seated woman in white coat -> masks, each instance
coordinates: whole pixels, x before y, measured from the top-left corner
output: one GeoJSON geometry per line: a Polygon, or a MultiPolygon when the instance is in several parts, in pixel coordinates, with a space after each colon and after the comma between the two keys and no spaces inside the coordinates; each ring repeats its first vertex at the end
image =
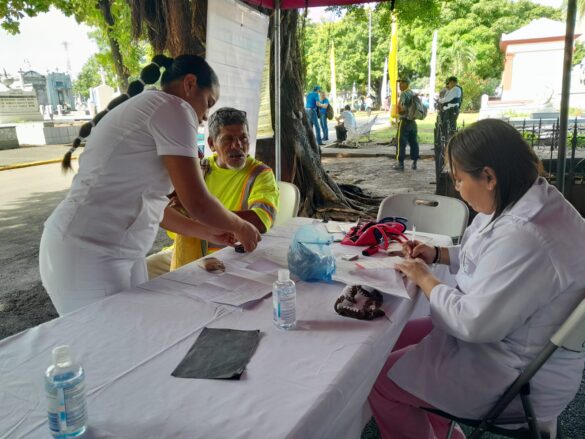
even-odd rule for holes
{"type": "MultiPolygon", "coordinates": [[[[425,411],[419,407],[435,407],[462,418],[479,418],[485,415],[501,395],[542,348],[585,295],[585,274],[582,251],[585,246],[585,221],[558,191],[539,175],[541,164],[523,138],[514,128],[502,121],[489,119],[477,122],[455,135],[448,144],[447,155],[456,190],[478,214],[463,236],[461,245],[447,248],[432,247],[420,242],[405,245],[406,259],[396,268],[418,285],[430,301],[431,314],[429,318],[410,322],[403,332],[371,391],[369,401],[383,438],[426,438],[445,437],[449,421],[425,411]],[[457,288],[449,287],[434,276],[428,266],[433,263],[447,264],[456,276],[457,288]]],[[[553,421],[574,397],[580,385],[584,364],[582,354],[558,349],[531,381],[531,397],[537,417],[542,422],[553,421]]],[[[513,401],[505,413],[512,415],[522,412],[520,401],[513,401]]],[[[456,430],[454,437],[464,438],[461,431],[456,430]]]]}
{"type": "Polygon", "coordinates": [[[81,143],[82,138],[89,137],[70,191],[46,222],[40,245],[39,259],[42,282],[60,315],[144,282],[148,280],[145,257],[152,245],[159,226],[186,236],[194,236],[229,245],[238,239],[248,251],[253,251],[261,237],[256,227],[227,210],[207,189],[200,169],[196,164],[197,127],[207,119],[208,110],[219,99],[219,83],[216,74],[203,58],[192,55],[183,55],[174,59],[159,54],[141,73],[141,80],[132,82],[127,93],[116,98],[90,122],[83,125],[79,136],[64,159],[64,169],[70,168],[71,152],[81,143]],[[168,196],[174,189],[190,219],[168,207],[168,196]],[[144,84],[154,84],[160,77],[162,90],[150,90],[143,92],[144,84]]]}

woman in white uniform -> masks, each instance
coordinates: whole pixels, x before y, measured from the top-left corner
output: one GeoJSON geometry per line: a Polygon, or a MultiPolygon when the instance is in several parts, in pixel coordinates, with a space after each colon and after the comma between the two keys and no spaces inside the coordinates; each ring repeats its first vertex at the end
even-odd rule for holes
{"type": "MultiPolygon", "coordinates": [[[[424,411],[419,407],[435,407],[462,418],[479,418],[486,414],[500,396],[541,349],[585,295],[585,274],[582,251],[585,246],[585,221],[557,190],[538,175],[541,165],[531,149],[514,128],[500,120],[483,120],[468,127],[453,137],[448,146],[448,159],[455,186],[461,196],[478,214],[465,233],[460,246],[445,248],[431,247],[419,242],[405,246],[408,257],[396,268],[418,285],[430,301],[431,316],[408,324],[374,385],[369,400],[383,438],[424,438],[445,437],[449,421],[424,411]],[[456,277],[458,287],[454,288],[441,283],[428,268],[431,263],[447,264],[456,277]]],[[[578,353],[558,349],[531,381],[531,397],[538,420],[550,425],[576,394],[582,377],[584,358],[578,353]]],[[[513,415],[522,412],[520,401],[513,401],[505,413],[513,415]]],[[[464,438],[462,431],[456,431],[454,437],[464,438]]]]}
{"type": "Polygon", "coordinates": [[[219,83],[216,75],[206,61],[197,56],[183,55],[173,59],[159,54],[141,73],[141,80],[131,83],[127,93],[115,99],[89,123],[85,124],[63,162],[64,168],[70,167],[71,152],[91,133],[79,162],[79,169],[69,193],[47,220],[41,240],[39,256],[42,282],[59,314],[67,313],[87,304],[147,281],[145,257],[155,238],[159,225],[171,231],[227,244],[240,241],[248,251],[253,251],[260,237],[257,229],[225,208],[207,190],[199,168],[196,164],[197,127],[207,119],[208,109],[219,99],[219,83]],[[174,189],[192,220],[167,207],[168,196],[174,189]],[[150,90],[143,92],[144,84],[154,84],[160,77],[162,90],[150,90]],[[161,77],[160,70],[163,66],[165,70],[161,77]]]}

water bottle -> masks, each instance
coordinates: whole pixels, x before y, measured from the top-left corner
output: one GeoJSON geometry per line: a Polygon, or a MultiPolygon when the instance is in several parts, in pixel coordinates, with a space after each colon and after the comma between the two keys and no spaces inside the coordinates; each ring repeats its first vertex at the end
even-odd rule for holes
{"type": "Polygon", "coordinates": [[[50,432],[54,438],[63,439],[77,437],[85,432],[87,424],[87,415],[84,371],[81,365],[73,361],[69,346],[65,345],[54,348],[52,352],[53,363],[48,368],[45,374],[45,387],[48,404],[48,416],[50,432]]]}
{"type": "Polygon", "coordinates": [[[280,269],[278,272],[278,280],[274,282],[272,291],[273,303],[273,316],[274,324],[279,328],[288,330],[294,328],[296,324],[296,287],[294,282],[290,278],[290,274],[288,269],[280,269]]]}

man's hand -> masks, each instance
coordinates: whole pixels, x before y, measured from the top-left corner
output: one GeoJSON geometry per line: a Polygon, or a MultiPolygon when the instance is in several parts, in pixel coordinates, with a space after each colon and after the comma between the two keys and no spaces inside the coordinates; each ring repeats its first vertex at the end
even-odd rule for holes
{"type": "Polygon", "coordinates": [[[261,239],[260,233],[256,227],[250,223],[244,220],[240,220],[240,227],[234,233],[237,240],[243,245],[246,252],[252,252],[256,248],[257,244],[261,239]]]}

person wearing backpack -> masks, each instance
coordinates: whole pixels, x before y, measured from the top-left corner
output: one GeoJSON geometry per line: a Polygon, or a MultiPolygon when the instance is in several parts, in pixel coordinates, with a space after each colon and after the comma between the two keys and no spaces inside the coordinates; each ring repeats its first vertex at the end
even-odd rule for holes
{"type": "Polygon", "coordinates": [[[442,111],[442,116],[443,131],[446,135],[447,139],[451,138],[457,129],[457,119],[459,114],[462,96],[462,91],[461,87],[457,85],[458,79],[454,76],[447,78],[446,85],[447,90],[443,97],[438,99],[439,104],[442,111]]]}
{"type": "Polygon", "coordinates": [[[327,113],[330,106],[330,103],[324,90],[320,90],[320,100],[318,104],[319,110],[319,119],[321,127],[322,133],[322,140],[325,141],[329,140],[328,137],[328,128],[327,123],[328,117],[327,113]]]}
{"type": "Polygon", "coordinates": [[[398,112],[400,118],[397,135],[398,141],[397,160],[399,161],[393,167],[394,170],[404,171],[404,164],[406,145],[410,144],[410,155],[412,162],[412,169],[417,170],[417,161],[419,157],[419,145],[417,139],[417,132],[416,115],[410,110],[415,100],[414,92],[409,87],[410,81],[404,78],[399,81],[399,87],[401,92],[397,106],[398,112]]]}

